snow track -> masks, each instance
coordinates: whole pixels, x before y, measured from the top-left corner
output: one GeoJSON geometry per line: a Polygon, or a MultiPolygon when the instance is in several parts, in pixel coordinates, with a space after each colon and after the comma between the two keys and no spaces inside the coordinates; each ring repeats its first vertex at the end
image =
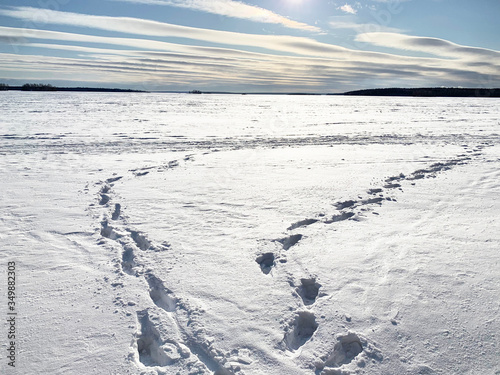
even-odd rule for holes
{"type": "MultiPolygon", "coordinates": [[[[147,284],[149,296],[155,307],[150,306],[136,312],[137,316],[138,328],[132,345],[133,351],[131,356],[139,367],[157,368],[174,367],[179,371],[190,373],[208,374],[213,373],[220,375],[224,375],[232,373],[223,364],[228,361],[223,354],[215,348],[212,342],[206,337],[196,318],[199,312],[196,308],[191,308],[188,303],[178,299],[165,285],[164,281],[154,275],[153,271],[148,268],[148,261],[143,252],[154,252],[169,251],[170,245],[166,242],[157,244],[150,240],[147,235],[130,227],[118,207],[122,206],[118,203],[112,204],[116,195],[114,191],[114,182],[121,180],[123,176],[109,178],[103,183],[96,183],[103,186],[98,193],[98,205],[105,209],[100,232],[102,237],[117,242],[121,247],[120,263],[121,272],[134,277],[144,278],[147,284]],[[101,202],[104,190],[108,198],[105,203],[101,202]]],[[[168,167],[173,167],[171,162],[168,167]]]]}

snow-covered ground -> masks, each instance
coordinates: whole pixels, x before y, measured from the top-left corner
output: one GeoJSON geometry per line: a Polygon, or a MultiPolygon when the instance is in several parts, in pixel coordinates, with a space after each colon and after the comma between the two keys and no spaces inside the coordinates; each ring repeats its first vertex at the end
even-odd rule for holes
{"type": "Polygon", "coordinates": [[[0,305],[2,320],[0,369],[2,374],[244,374],[275,375],[500,374],[500,250],[500,101],[496,99],[440,99],[315,96],[264,96],[0,92],[0,225],[2,285],[7,285],[7,262],[16,262],[16,368],[8,366],[8,291],[3,286],[0,305]]]}

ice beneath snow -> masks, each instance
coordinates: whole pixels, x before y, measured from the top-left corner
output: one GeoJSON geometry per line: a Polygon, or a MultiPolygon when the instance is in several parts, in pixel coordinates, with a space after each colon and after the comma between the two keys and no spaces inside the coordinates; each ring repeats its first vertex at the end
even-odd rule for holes
{"type": "MultiPolygon", "coordinates": [[[[4,92],[0,94],[1,264],[17,262],[17,368],[10,368],[4,358],[0,363],[1,374],[188,374],[289,375],[485,374],[499,374],[500,245],[500,100],[487,98],[459,99],[204,95],[4,92]]],[[[6,293],[0,309],[6,317],[6,293]]],[[[2,351],[6,353],[6,339],[1,339],[2,351]]],[[[1,337],[5,338],[7,325],[4,321],[1,337]]]]}

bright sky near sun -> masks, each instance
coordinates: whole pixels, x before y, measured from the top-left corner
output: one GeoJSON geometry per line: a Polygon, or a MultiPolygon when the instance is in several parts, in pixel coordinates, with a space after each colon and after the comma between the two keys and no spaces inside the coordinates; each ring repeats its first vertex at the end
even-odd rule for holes
{"type": "Polygon", "coordinates": [[[245,1],[219,0],[2,0],[0,7],[0,82],[12,85],[38,82],[64,86],[117,87],[151,90],[186,90],[249,92],[340,92],[364,88],[449,86],[458,87],[500,87],[500,0],[361,0],[357,1],[297,0],[264,0],[245,1]]]}

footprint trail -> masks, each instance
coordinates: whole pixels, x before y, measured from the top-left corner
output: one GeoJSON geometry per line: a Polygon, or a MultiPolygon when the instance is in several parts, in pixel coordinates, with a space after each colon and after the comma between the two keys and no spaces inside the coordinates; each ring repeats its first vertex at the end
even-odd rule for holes
{"type": "MultiPolygon", "coordinates": [[[[165,281],[158,277],[148,266],[151,262],[150,255],[171,250],[170,244],[166,241],[158,243],[150,239],[147,234],[131,227],[123,214],[122,205],[113,201],[118,198],[115,189],[115,183],[124,177],[116,176],[99,183],[100,188],[97,194],[97,205],[90,205],[102,211],[99,232],[101,238],[97,243],[104,246],[107,240],[118,245],[119,255],[117,260],[118,278],[125,277],[143,278],[144,284],[144,291],[151,303],[136,310],[137,328],[131,348],[130,360],[140,368],[147,368],[156,373],[163,373],[169,368],[175,373],[231,375],[240,371],[240,366],[234,366],[234,361],[229,363],[230,353],[224,353],[216,348],[214,340],[208,336],[199,320],[202,311],[175,295],[166,285],[165,281]],[[105,202],[102,195],[106,196],[105,202]]],[[[111,285],[122,288],[126,283],[118,281],[111,285]]],[[[117,297],[115,301],[122,304],[121,298],[117,297]]],[[[169,169],[175,164],[169,163],[169,169]]]]}

